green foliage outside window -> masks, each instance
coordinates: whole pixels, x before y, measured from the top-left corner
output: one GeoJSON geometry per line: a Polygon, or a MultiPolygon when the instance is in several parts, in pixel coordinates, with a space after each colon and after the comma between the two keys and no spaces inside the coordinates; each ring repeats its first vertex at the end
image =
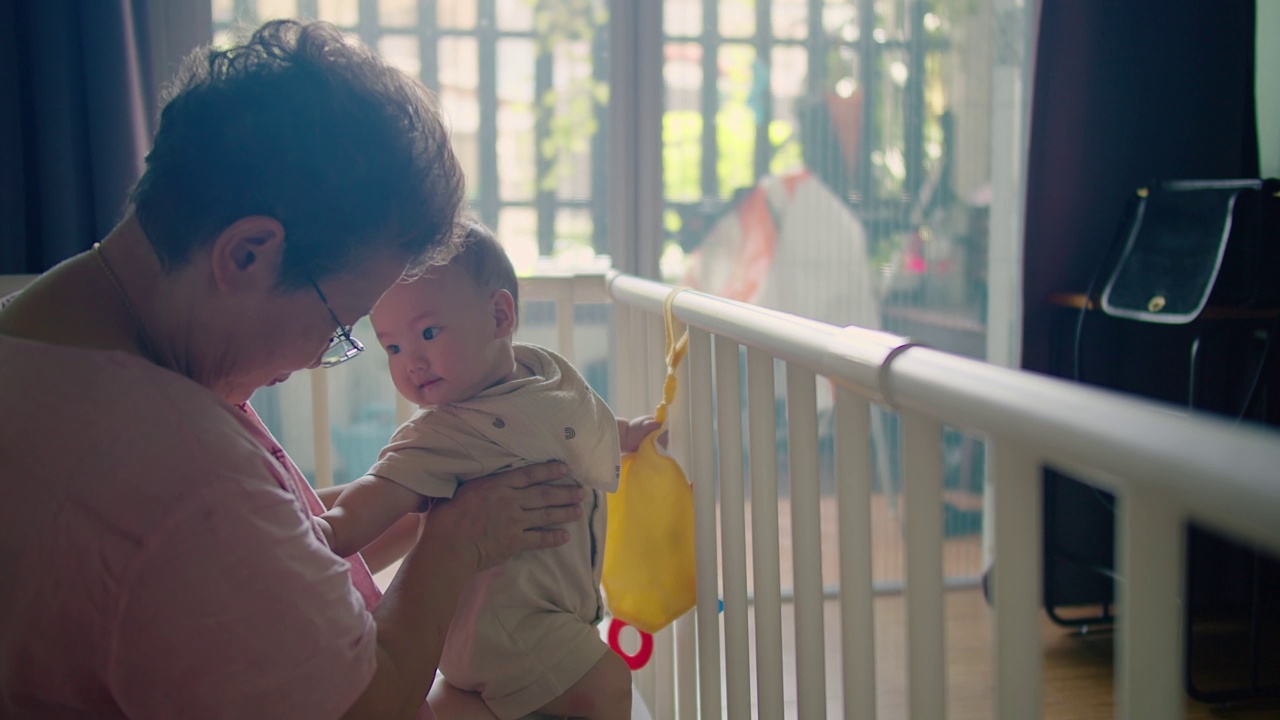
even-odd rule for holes
{"type": "MultiPolygon", "coordinates": [[[[703,116],[698,111],[667,111],[663,117],[663,176],[664,198],[680,202],[691,202],[701,199],[701,168],[703,116]]],[[[753,160],[756,126],[754,112],[744,105],[729,105],[722,108],[716,117],[716,132],[718,151],[717,170],[721,199],[729,199],[737,189],[755,184],[753,160]]],[[[799,145],[791,141],[794,130],[793,125],[787,121],[775,120],[769,124],[770,142],[776,149],[770,168],[770,172],[783,172],[801,167],[802,163],[799,145]]]]}
{"type": "MultiPolygon", "coordinates": [[[[598,131],[597,111],[608,104],[609,85],[589,74],[557,88],[553,87],[537,99],[538,120],[546,124],[549,132],[538,149],[541,157],[549,162],[547,170],[538,180],[539,190],[552,191],[573,171],[572,158],[588,151],[591,140],[598,131]]],[[[607,27],[609,14],[607,4],[601,0],[526,0],[534,9],[534,23],[538,55],[556,55],[558,60],[568,60],[575,65],[590,67],[592,47],[596,34],[607,27]]]]}

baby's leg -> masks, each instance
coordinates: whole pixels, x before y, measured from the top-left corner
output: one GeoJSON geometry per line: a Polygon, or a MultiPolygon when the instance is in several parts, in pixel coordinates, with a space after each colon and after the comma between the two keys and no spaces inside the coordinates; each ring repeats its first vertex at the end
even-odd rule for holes
{"type": "Polygon", "coordinates": [[[631,716],[631,706],[632,694],[630,669],[616,653],[609,649],[583,677],[563,694],[540,708],[539,712],[556,717],[575,718],[586,718],[590,720],[629,720],[631,716]]]}

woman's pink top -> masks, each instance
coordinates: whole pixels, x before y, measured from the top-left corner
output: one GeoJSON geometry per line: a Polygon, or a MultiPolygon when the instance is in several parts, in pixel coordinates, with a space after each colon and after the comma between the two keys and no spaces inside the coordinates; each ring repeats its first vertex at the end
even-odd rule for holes
{"type": "Polygon", "coordinates": [[[350,565],[330,552],[310,519],[321,507],[310,487],[250,409],[229,406],[198,384],[127,354],[58,347],[0,336],[0,651],[0,717],[83,718],[338,718],[368,685],[375,668],[376,629],[369,611],[379,595],[362,560],[350,565]]]}

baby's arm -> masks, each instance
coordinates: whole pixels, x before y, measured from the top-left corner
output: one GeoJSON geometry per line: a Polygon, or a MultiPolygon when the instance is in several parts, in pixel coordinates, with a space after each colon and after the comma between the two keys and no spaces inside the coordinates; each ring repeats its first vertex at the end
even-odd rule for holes
{"type": "Polygon", "coordinates": [[[643,439],[661,426],[652,415],[646,415],[629,421],[621,418],[617,418],[617,424],[621,453],[629,453],[637,451],[643,439]]]}
{"type": "Polygon", "coordinates": [[[316,520],[334,552],[341,557],[348,557],[360,551],[403,516],[418,509],[423,499],[416,493],[384,478],[366,475],[349,484],[342,492],[332,508],[316,520]]]}

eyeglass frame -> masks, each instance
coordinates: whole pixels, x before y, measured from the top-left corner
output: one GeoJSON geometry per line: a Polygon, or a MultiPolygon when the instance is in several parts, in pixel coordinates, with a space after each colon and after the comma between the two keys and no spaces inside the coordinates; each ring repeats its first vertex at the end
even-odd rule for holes
{"type": "Polygon", "coordinates": [[[331,337],[328,346],[321,356],[320,367],[327,369],[337,366],[355,357],[364,351],[364,345],[352,335],[352,326],[344,325],[338,318],[335,312],[329,304],[325,295],[313,278],[308,277],[309,282],[321,300],[337,328],[331,337]],[[341,348],[341,354],[335,354],[335,348],[341,348]]]}

